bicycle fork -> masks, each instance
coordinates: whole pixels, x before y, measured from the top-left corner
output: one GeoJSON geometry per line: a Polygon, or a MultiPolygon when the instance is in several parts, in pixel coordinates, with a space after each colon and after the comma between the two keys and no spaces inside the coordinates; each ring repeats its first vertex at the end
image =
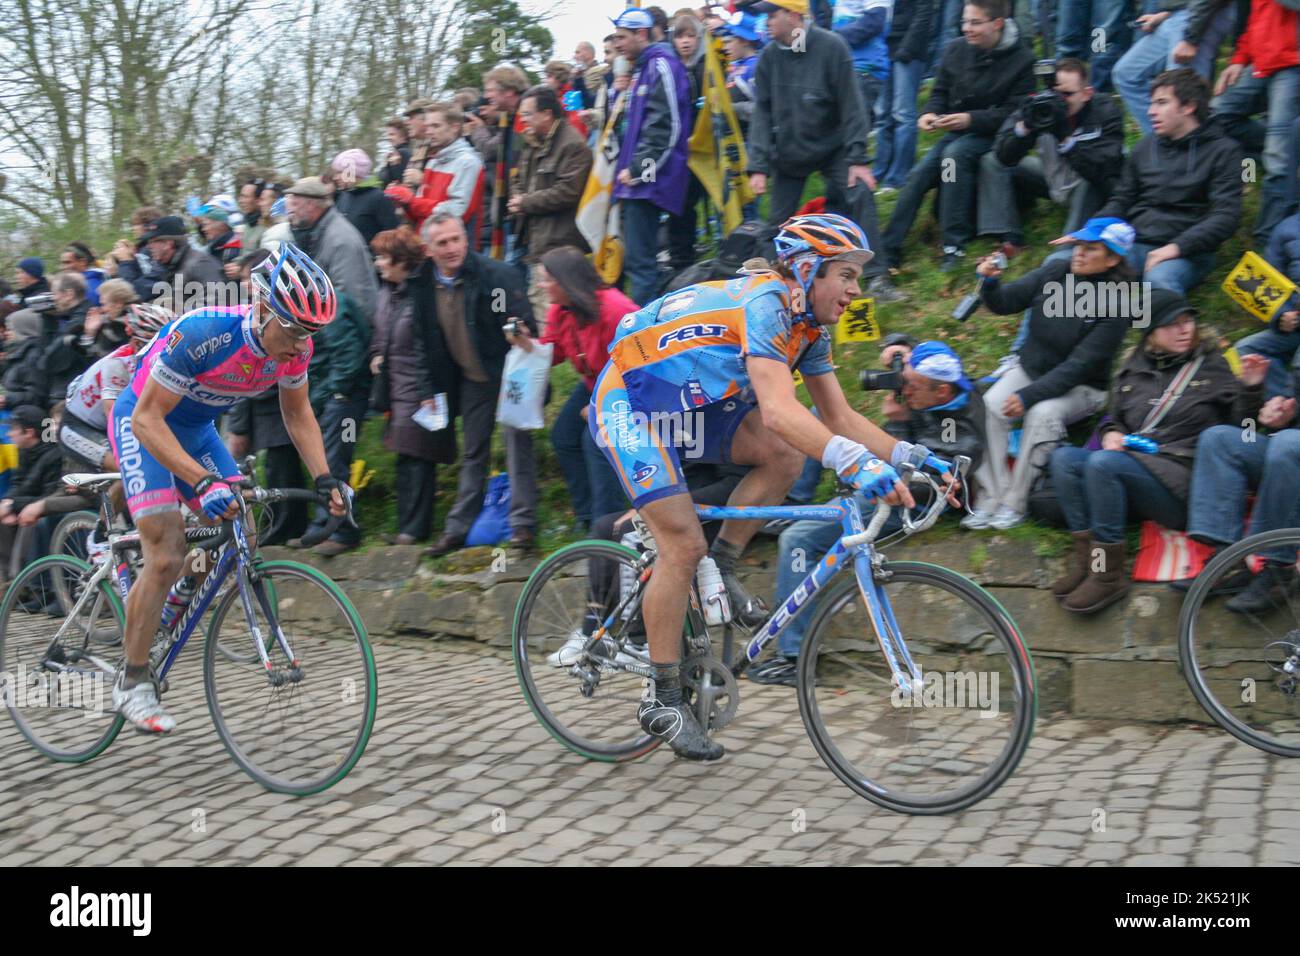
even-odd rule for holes
{"type": "Polygon", "coordinates": [[[290,646],[277,617],[272,610],[264,581],[260,576],[254,578],[256,571],[241,566],[237,575],[237,583],[241,605],[250,627],[258,654],[272,688],[301,682],[305,673],[290,646]],[[263,630],[257,620],[250,591],[251,589],[269,625],[275,641],[289,663],[288,668],[276,669],[270,659],[263,630]]]}
{"type": "Polygon", "coordinates": [[[882,568],[883,559],[871,548],[860,548],[855,557],[855,570],[857,582],[879,645],[891,670],[893,684],[904,694],[910,697],[914,693],[919,693],[923,677],[905,643],[888,597],[879,585],[877,578],[886,579],[890,573],[882,568]]]}

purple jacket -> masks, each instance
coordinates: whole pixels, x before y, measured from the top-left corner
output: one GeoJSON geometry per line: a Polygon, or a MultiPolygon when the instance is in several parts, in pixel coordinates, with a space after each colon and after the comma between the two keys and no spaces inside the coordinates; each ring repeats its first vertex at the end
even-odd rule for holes
{"type": "Polygon", "coordinates": [[[681,62],[667,43],[659,42],[650,45],[643,51],[627,92],[632,95],[615,171],[616,181],[613,198],[645,199],[671,214],[680,215],[683,209],[688,177],[687,158],[688,141],[693,129],[694,113],[688,76],[681,62]],[[633,176],[632,186],[617,184],[617,174],[627,167],[633,176]]]}

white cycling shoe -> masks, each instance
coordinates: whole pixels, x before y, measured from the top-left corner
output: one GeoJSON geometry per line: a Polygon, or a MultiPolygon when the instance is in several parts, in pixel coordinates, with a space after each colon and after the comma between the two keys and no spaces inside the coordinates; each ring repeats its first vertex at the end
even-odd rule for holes
{"type": "Polygon", "coordinates": [[[114,683],[112,693],[112,701],[114,710],[123,716],[137,731],[153,734],[167,734],[176,727],[176,722],[161,706],[154,683],[148,679],[138,683],[128,690],[124,690],[121,686],[126,674],[120,671],[118,678],[114,683]]]}

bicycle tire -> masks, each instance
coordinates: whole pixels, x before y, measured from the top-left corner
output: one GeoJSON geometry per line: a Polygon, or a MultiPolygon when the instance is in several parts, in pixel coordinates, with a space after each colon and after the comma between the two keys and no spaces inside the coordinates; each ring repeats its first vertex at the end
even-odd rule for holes
{"type": "MultiPolygon", "coordinates": [[[[53,584],[42,584],[39,579],[48,574],[51,581],[63,576],[85,578],[91,565],[66,555],[49,555],[29,564],[10,584],[0,604],[0,671],[12,675],[40,660],[33,651],[46,640],[38,635],[31,636],[30,647],[20,643],[19,631],[49,617],[46,611],[32,612],[21,623],[15,612],[24,594],[44,605],[48,599],[58,600],[53,584]]],[[[109,693],[110,709],[76,714],[53,711],[56,725],[77,731],[88,739],[83,743],[60,745],[47,738],[52,736],[49,730],[39,731],[23,713],[12,694],[5,694],[5,705],[18,730],[39,752],[58,762],[83,763],[99,755],[115,740],[125,720],[111,710],[112,676],[105,673],[106,685],[101,683],[100,694],[109,693]],[[58,720],[58,716],[68,716],[68,720],[58,720]],[[99,720],[86,719],[99,715],[99,720]]],[[[97,613],[106,606],[120,634],[125,632],[125,615],[117,595],[106,580],[98,584],[100,596],[91,604],[92,624],[99,619],[97,613]]],[[[79,648],[75,638],[63,645],[65,658],[85,650],[94,637],[83,633],[79,648]]],[[[104,673],[102,668],[86,668],[78,673],[104,673]]],[[[59,605],[57,609],[66,617],[71,605],[59,605]]],[[[49,726],[45,720],[41,720],[42,727],[49,726]]],[[[78,696],[84,699],[84,689],[78,696]]]]}
{"type": "MultiPolygon", "coordinates": [[[[93,531],[99,520],[98,513],[86,510],[66,514],[58,523],[52,533],[48,553],[52,555],[66,554],[82,561],[88,561],[88,551],[86,547],[86,538],[89,532],[93,531]]],[[[64,607],[70,607],[71,603],[67,590],[67,583],[61,576],[53,579],[55,589],[64,607]]]]}
{"type": "MultiPolygon", "coordinates": [[[[640,556],[637,551],[614,541],[592,539],[574,543],[560,549],[540,563],[527,580],[517,603],[512,628],[512,652],[516,673],[524,698],[534,715],[553,738],[570,750],[588,759],[606,762],[625,762],[643,757],[658,747],[662,741],[641,731],[631,711],[618,719],[636,727],[637,733],[628,739],[607,743],[584,736],[569,726],[555,712],[557,700],[546,701],[529,659],[528,647],[530,639],[539,640],[541,627],[529,627],[530,620],[546,587],[566,565],[593,558],[626,562],[636,561],[640,556]]],[[[548,667],[539,674],[567,678],[566,668],[548,667]]],[[[566,692],[576,695],[581,693],[578,684],[565,679],[560,682],[566,692]]],[[[684,631],[694,632],[688,616],[684,631]]],[[[548,636],[552,639],[562,636],[557,633],[548,636]]]]}
{"type": "MultiPolygon", "coordinates": [[[[1213,692],[1196,652],[1197,620],[1213,586],[1224,569],[1240,562],[1243,558],[1271,547],[1290,544],[1300,550],[1300,529],[1290,528],[1266,532],[1248,537],[1222,550],[1202,570],[1188,592],[1180,611],[1178,648],[1181,670],[1196,701],[1218,725],[1239,740],[1263,751],[1286,757],[1300,757],[1300,744],[1290,746],[1264,736],[1237,717],[1213,692]]],[[[1300,631],[1300,620],[1295,620],[1293,615],[1292,626],[1300,631]]]]}
{"type": "MultiPolygon", "coordinates": [[[[838,778],[860,796],[888,810],[915,815],[936,815],[959,811],[988,797],[1009,778],[1019,763],[1031,739],[1036,713],[1036,689],[1032,660],[1010,616],[993,597],[969,579],[946,568],[919,562],[888,562],[889,584],[930,584],[962,599],[1003,648],[1013,681],[1017,703],[1010,734],[996,761],[975,785],[947,793],[924,797],[905,796],[900,788],[885,787],[862,776],[834,742],[824,722],[814,691],[816,661],[823,642],[831,642],[829,622],[838,609],[855,600],[862,606],[856,579],[851,576],[833,584],[821,602],[804,640],[799,659],[797,686],[801,718],[817,753],[838,778]]],[[[943,617],[956,622],[959,616],[948,612],[943,617]]],[[[877,648],[873,632],[867,646],[877,648]]],[[[886,749],[876,744],[878,752],[886,749]]]]}
{"type": "MultiPolygon", "coordinates": [[[[204,676],[205,693],[216,731],[234,762],[267,790],[301,797],[324,791],[346,777],[363,754],[373,730],[377,706],[377,673],[365,626],[346,594],[327,575],[307,565],[288,561],[262,561],[257,569],[264,578],[282,577],[270,599],[273,611],[283,620],[283,611],[291,605],[284,599],[298,600],[294,587],[285,585],[289,579],[298,578],[297,584],[314,585],[325,592],[324,598],[344,615],[362,660],[357,675],[343,678],[346,696],[349,685],[353,693],[351,699],[344,698],[360,716],[360,723],[338,746],[328,742],[319,746],[329,751],[319,762],[327,768],[306,779],[291,778],[262,766],[251,753],[257,738],[245,739],[231,729],[230,715],[222,702],[222,692],[217,685],[217,658],[220,654],[227,664],[236,665],[221,652],[221,626],[238,599],[238,587],[231,587],[212,612],[205,643],[204,676]]],[[[339,638],[335,631],[310,635],[296,630],[288,636],[297,661],[303,662],[305,678],[313,678],[312,652],[303,653],[303,647],[320,649],[339,638]]],[[[310,735],[322,724],[306,720],[290,739],[298,749],[311,744],[310,735]]],[[[331,676],[326,669],[325,679],[313,687],[332,700],[325,712],[336,714],[343,709],[326,689],[331,676]]],[[[256,727],[263,730],[273,704],[280,707],[279,716],[284,717],[285,701],[269,701],[256,727]]],[[[265,683],[266,675],[260,660],[244,667],[265,683]]],[[[273,658],[281,653],[267,627],[268,652],[273,658]]],[[[303,684],[295,684],[288,693],[298,696],[303,684]]],[[[319,605],[304,601],[303,607],[318,609],[319,605]]]]}

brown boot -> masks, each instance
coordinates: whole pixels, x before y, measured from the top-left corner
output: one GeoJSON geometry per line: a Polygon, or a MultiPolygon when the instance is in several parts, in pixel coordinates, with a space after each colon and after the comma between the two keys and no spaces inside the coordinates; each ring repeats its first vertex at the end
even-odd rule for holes
{"type": "Polygon", "coordinates": [[[1125,570],[1126,545],[1123,541],[1110,544],[1096,542],[1091,551],[1101,550],[1100,558],[1104,571],[1093,571],[1093,563],[1098,557],[1089,553],[1087,566],[1088,577],[1062,601],[1062,607],[1071,612],[1082,614],[1091,614],[1097,612],[1118,600],[1126,594],[1131,584],[1125,570]]]}
{"type": "Polygon", "coordinates": [[[1051,593],[1058,601],[1064,598],[1077,588],[1088,577],[1089,560],[1091,556],[1092,539],[1090,531],[1071,532],[1073,543],[1073,551],[1067,558],[1067,572],[1053,582],[1050,586],[1051,593]]]}

